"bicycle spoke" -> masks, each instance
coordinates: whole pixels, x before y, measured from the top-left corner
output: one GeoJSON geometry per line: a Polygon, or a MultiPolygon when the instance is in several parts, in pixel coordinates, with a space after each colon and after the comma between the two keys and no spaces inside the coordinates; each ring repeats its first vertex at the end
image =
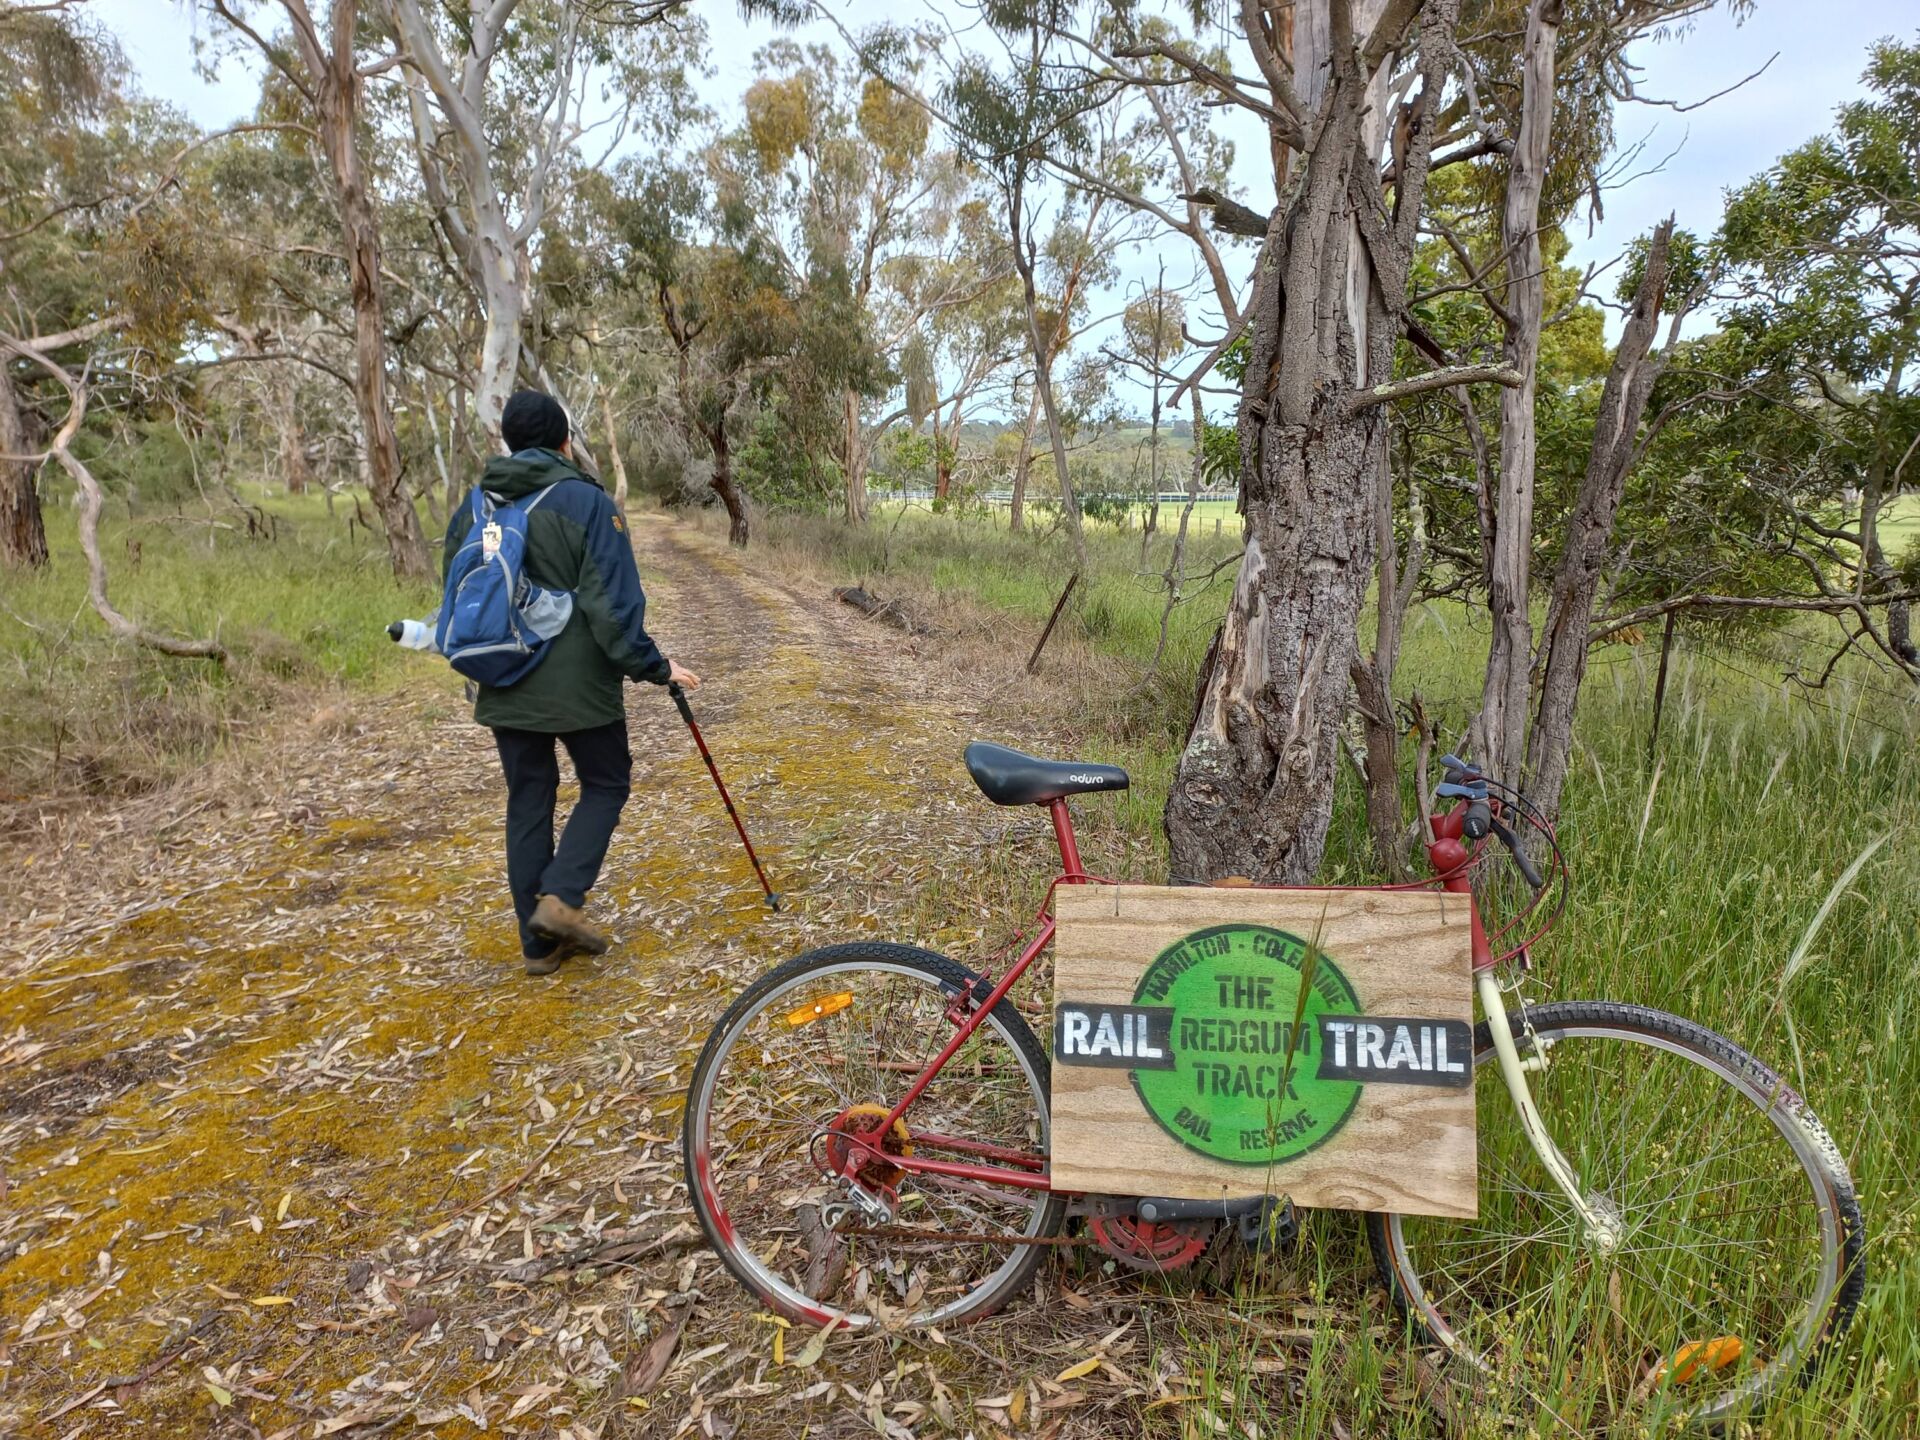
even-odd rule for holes
{"type": "Polygon", "coordinates": [[[1510,1377],[1530,1393],[1564,1397],[1577,1411],[1597,1415],[1652,1401],[1652,1376],[1687,1344],[1732,1335],[1742,1344],[1743,1362],[1696,1375],[1686,1397],[1689,1412],[1714,1411],[1777,1381],[1830,1302],[1838,1276],[1821,1217],[1824,1189],[1808,1185],[1808,1169],[1827,1162],[1824,1153],[1798,1143],[1773,1095],[1759,1100],[1719,1050],[1691,1046],[1687,1025],[1637,1010],[1619,1027],[1581,1028],[1595,1007],[1567,1007],[1583,1017],[1572,1026],[1537,1025],[1552,1041],[1550,1066],[1529,1084],[1550,1134],[1566,1155],[1586,1197],[1616,1230],[1593,1232],[1544,1176],[1512,1120],[1503,1089],[1487,1085],[1479,1092],[1481,1211],[1474,1222],[1394,1216],[1385,1232],[1400,1254],[1395,1272],[1419,1276],[1425,1304],[1462,1345],[1476,1375],[1510,1377]],[[1673,1026],[1674,1044],[1658,1036],[1662,1021],[1673,1026]]]}
{"type": "Polygon", "coordinates": [[[916,1309],[924,1323],[1021,1270],[1031,1246],[950,1241],[952,1235],[1023,1235],[1058,1223],[1057,1203],[1034,1191],[990,1182],[996,1162],[984,1159],[981,1178],[917,1174],[891,1165],[888,1152],[900,1144],[912,1149],[914,1128],[988,1147],[1044,1155],[1045,1095],[1001,1021],[985,1015],[912,1106],[903,1124],[878,1137],[872,1129],[928,1068],[954,1035],[946,971],[914,965],[827,965],[763,996],[751,1013],[739,1018],[705,1085],[706,1186],[724,1214],[723,1249],[747,1268],[756,1288],[769,1287],[793,1302],[825,1302],[857,1316],[875,1305],[916,1309]],[[890,1217],[875,1235],[857,1210],[846,1210],[851,1229],[836,1239],[818,1214],[840,1215],[852,1188],[890,1217]]]}

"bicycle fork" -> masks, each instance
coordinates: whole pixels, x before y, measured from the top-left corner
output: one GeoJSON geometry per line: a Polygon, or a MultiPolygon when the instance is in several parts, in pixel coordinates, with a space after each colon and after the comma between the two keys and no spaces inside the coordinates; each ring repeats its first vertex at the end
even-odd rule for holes
{"type": "Polygon", "coordinates": [[[1602,1198],[1588,1194],[1572,1166],[1549,1133],[1529,1090],[1528,1071],[1544,1071],[1549,1064],[1546,1046],[1536,1043],[1530,1056],[1520,1056],[1508,1017],[1504,997],[1492,968],[1477,972],[1476,986],[1503,1080],[1526,1136],[1550,1176],[1581,1219],[1588,1244],[1601,1256],[1615,1252],[1625,1237],[1621,1219],[1602,1198]]]}

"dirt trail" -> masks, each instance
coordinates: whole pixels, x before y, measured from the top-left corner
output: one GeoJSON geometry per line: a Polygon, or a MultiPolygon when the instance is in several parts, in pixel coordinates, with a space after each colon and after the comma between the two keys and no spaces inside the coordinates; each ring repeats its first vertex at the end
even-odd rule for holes
{"type": "MultiPolygon", "coordinates": [[[[1042,860],[1043,828],[989,809],[958,764],[964,739],[999,729],[955,672],[825,599],[793,594],[697,531],[647,517],[636,540],[661,642],[708,677],[697,709],[790,913],[770,918],[693,748],[661,691],[631,697],[636,789],[595,904],[622,944],[547,981],[522,976],[500,875],[498,767],[444,671],[426,664],[408,698],[361,704],[358,723],[281,755],[238,810],[213,787],[150,837],[19,844],[0,853],[9,891],[0,990],[0,1434],[368,1434],[426,1424],[438,1434],[798,1433],[802,1421],[874,1434],[865,1389],[827,1383],[837,1350],[814,1372],[771,1366],[771,1334],[695,1240],[677,1163],[678,1104],[689,1058],[728,997],[761,968],[813,944],[874,929],[909,937],[914,911],[990,847],[1042,860]],[[650,1344],[686,1321],[671,1371],[643,1388],[650,1344]]],[[[933,1364],[916,1392],[884,1338],[869,1344],[901,1393],[944,1404],[933,1364]]],[[[964,913],[922,941],[963,951],[980,917],[964,913]]]]}

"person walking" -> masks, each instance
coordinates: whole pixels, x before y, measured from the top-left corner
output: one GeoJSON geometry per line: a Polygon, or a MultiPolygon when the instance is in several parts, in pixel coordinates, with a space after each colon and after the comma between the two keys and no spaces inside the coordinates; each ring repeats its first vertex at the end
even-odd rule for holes
{"type": "MultiPolygon", "coordinates": [[[[583,914],[630,791],[631,765],[622,685],[628,680],[698,689],[699,677],[663,655],[644,627],[646,603],[624,518],[604,489],[572,463],[569,419],[559,402],[541,392],[523,389],[510,397],[502,413],[502,436],[512,454],[490,459],[477,486],[496,504],[519,505],[526,513],[526,575],[535,585],[572,593],[572,613],[535,668],[506,688],[475,686],[474,719],[493,731],[507,789],[506,830],[507,872],[527,974],[548,976],[577,954],[604,954],[611,940],[583,914]],[[565,748],[580,784],[580,797],[555,844],[554,827],[559,775],[557,748],[565,748]]],[[[472,495],[450,518],[443,547],[443,570],[469,540],[475,512],[472,495]]]]}

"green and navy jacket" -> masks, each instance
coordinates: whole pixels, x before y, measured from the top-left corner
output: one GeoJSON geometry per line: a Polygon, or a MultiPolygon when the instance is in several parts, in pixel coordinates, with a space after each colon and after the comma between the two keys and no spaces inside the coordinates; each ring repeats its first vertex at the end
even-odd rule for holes
{"type": "MultiPolygon", "coordinates": [[[[537,668],[509,689],[478,687],[474,718],[484,726],[561,733],[600,726],[624,718],[623,681],[667,682],[670,666],[644,627],[645,601],[624,518],[601,487],[555,451],[531,450],[489,460],[479,486],[497,499],[515,503],[549,486],[556,487],[528,517],[527,573],[537,584],[574,593],[572,617],[537,668]]],[[[467,540],[472,521],[472,494],[451,516],[443,545],[443,568],[467,540]]]]}

